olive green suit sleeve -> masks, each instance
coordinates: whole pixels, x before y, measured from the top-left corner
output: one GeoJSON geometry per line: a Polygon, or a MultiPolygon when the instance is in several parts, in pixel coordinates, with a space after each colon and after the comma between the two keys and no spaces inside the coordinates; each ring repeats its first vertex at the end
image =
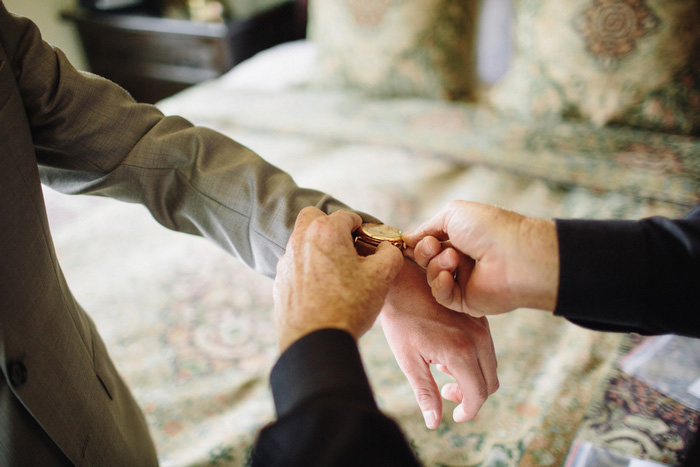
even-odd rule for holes
{"type": "Polygon", "coordinates": [[[127,92],[108,80],[76,70],[62,52],[43,42],[36,26],[28,20],[14,18],[5,11],[1,16],[0,39],[5,50],[14,54],[8,57],[24,103],[40,168],[42,183],[64,193],[102,195],[145,205],[158,222],[170,229],[206,237],[236,256],[258,272],[272,276],[291,232],[298,212],[305,206],[316,206],[328,213],[347,206],[320,192],[298,187],[289,175],[266,162],[252,151],[215,131],[194,126],[183,118],[163,115],[155,106],[136,103],[127,92]]]}

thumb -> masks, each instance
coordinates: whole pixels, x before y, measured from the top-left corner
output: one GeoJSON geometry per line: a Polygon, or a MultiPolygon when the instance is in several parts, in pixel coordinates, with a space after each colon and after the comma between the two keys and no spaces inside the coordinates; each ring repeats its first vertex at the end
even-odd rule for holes
{"type": "Polygon", "coordinates": [[[366,266],[376,271],[384,280],[387,284],[392,283],[402,269],[404,262],[404,257],[401,250],[388,242],[382,242],[378,247],[375,253],[365,257],[365,262],[366,266]]]}

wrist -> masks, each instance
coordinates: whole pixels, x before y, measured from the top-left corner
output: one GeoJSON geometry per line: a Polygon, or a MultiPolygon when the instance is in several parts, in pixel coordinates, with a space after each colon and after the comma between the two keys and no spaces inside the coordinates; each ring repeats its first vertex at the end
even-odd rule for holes
{"type": "Polygon", "coordinates": [[[420,300],[424,296],[430,296],[431,292],[425,276],[425,270],[412,260],[408,258],[404,258],[404,263],[398,275],[392,284],[387,294],[380,316],[385,315],[399,313],[408,308],[415,305],[417,300],[420,300]]]}
{"type": "Polygon", "coordinates": [[[339,324],[326,324],[328,325],[308,326],[301,328],[289,328],[291,327],[278,328],[278,341],[279,353],[282,354],[295,343],[305,337],[317,331],[333,329],[345,332],[348,334],[357,342],[357,337],[348,326],[344,326],[339,324]]]}
{"type": "Polygon", "coordinates": [[[522,218],[519,234],[520,244],[518,248],[518,263],[514,288],[519,307],[531,308],[548,311],[553,311],[556,306],[559,277],[559,257],[558,242],[555,223],[551,220],[530,218],[522,218]]]}

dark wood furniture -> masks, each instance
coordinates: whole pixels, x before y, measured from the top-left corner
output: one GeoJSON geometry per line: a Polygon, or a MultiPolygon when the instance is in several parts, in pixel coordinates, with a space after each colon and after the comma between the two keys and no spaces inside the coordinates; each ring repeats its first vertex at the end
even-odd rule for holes
{"type": "Polygon", "coordinates": [[[298,2],[288,2],[277,6],[263,13],[246,20],[221,23],[210,23],[172,19],[133,13],[108,13],[77,9],[63,12],[62,17],[75,23],[81,38],[90,70],[119,84],[130,92],[135,99],[144,102],[153,102],[173,94],[189,86],[221,75],[238,63],[265,49],[282,42],[303,38],[305,34],[305,18],[299,18],[306,11],[299,8],[298,2]]]}

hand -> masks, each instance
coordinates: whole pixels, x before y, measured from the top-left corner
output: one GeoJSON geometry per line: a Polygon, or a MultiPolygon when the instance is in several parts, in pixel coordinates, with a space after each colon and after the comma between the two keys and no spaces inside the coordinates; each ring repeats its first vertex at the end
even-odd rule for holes
{"type": "Polygon", "coordinates": [[[431,219],[425,222],[415,231],[404,235],[404,239],[409,248],[407,255],[414,258],[419,265],[427,268],[426,274],[434,297],[441,304],[453,310],[464,312],[476,317],[504,313],[520,307],[526,307],[552,311],[556,304],[559,276],[559,264],[558,243],[554,221],[531,218],[492,206],[464,201],[453,201],[431,219]],[[449,240],[449,244],[444,244],[439,240],[449,240]]]}
{"type": "Polygon", "coordinates": [[[443,414],[442,400],[436,383],[430,371],[430,364],[436,364],[438,369],[452,375],[457,382],[445,385],[442,393],[445,398],[460,403],[453,412],[454,421],[460,422],[472,419],[476,415],[488,396],[498,390],[497,363],[487,318],[476,318],[444,308],[433,299],[423,271],[415,262],[407,261],[389,292],[380,319],[386,337],[400,367],[408,379],[413,389],[427,427],[433,429],[439,425],[443,414]]]}
{"type": "Polygon", "coordinates": [[[362,220],[358,214],[339,210],[328,216],[317,208],[309,207],[300,212],[285,252],[278,264],[273,293],[274,299],[275,319],[280,347],[282,351],[298,339],[315,330],[326,328],[336,328],[348,331],[356,340],[372,326],[383,304],[390,286],[402,267],[404,260],[399,249],[386,242],[380,245],[375,254],[364,258],[357,254],[353,243],[352,232],[361,225],[362,220]]]}

